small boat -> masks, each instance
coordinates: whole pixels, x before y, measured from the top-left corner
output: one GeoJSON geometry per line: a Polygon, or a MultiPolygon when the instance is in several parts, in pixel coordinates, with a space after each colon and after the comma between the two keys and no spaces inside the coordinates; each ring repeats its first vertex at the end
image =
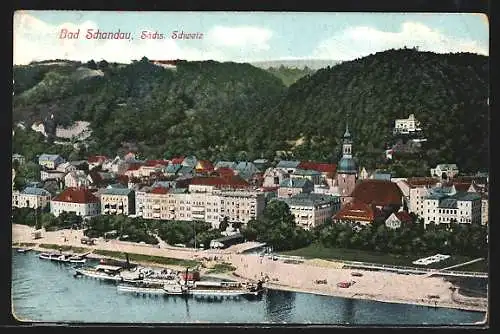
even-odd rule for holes
{"type": "Polygon", "coordinates": [[[348,288],[354,284],[356,282],[354,281],[343,281],[345,282],[341,282],[337,283],[337,287],[344,288],[348,288]]]}
{"type": "Polygon", "coordinates": [[[39,256],[40,259],[49,260],[54,260],[62,255],[58,254],[59,253],[47,253],[43,252],[45,253],[40,253],[39,256]]]}
{"type": "Polygon", "coordinates": [[[19,253],[26,253],[31,251],[32,250],[34,249],[32,248],[18,248],[17,251],[19,253]]]}

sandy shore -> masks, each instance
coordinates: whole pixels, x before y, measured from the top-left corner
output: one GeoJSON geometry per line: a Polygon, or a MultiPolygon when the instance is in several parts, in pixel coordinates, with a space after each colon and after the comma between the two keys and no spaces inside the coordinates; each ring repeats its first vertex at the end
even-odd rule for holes
{"type": "MultiPolygon", "coordinates": [[[[237,268],[234,273],[239,278],[253,280],[268,276],[269,280],[266,284],[268,288],[278,289],[350,298],[396,303],[401,303],[437,307],[443,307],[486,312],[487,308],[483,305],[473,305],[456,302],[457,298],[453,298],[452,284],[438,277],[425,277],[421,275],[404,275],[395,273],[360,270],[354,270],[361,273],[362,277],[353,277],[351,269],[341,269],[341,265],[326,261],[310,260],[300,264],[290,264],[251,254],[237,254],[231,253],[227,250],[212,250],[198,251],[182,249],[159,248],[141,244],[136,244],[113,241],[106,242],[102,241],[95,245],[87,248],[165,257],[196,260],[205,257],[217,256],[219,261],[229,262],[237,268]],[[337,283],[342,281],[356,281],[348,288],[337,287],[337,283]],[[326,280],[328,284],[316,284],[315,280],[326,280]],[[440,298],[429,298],[430,294],[440,298]]],[[[13,243],[57,244],[78,247],[87,247],[79,242],[83,235],[83,231],[70,231],[44,232],[41,239],[33,240],[31,234],[33,228],[21,225],[13,225],[12,236],[13,243]]],[[[217,276],[224,277],[230,277],[226,274],[217,276]]]]}

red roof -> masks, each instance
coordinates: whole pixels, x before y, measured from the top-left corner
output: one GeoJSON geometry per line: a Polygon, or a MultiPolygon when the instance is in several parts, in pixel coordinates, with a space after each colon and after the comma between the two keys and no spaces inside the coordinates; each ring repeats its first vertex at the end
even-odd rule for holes
{"type": "Polygon", "coordinates": [[[56,196],[53,200],[54,201],[72,203],[77,203],[81,204],[90,203],[96,203],[100,201],[89,189],[85,188],[77,188],[71,187],[66,189],[60,194],[56,196]]]}
{"type": "Polygon", "coordinates": [[[185,157],[176,157],[171,159],[171,163],[175,165],[178,164],[182,164],[183,160],[184,162],[185,157]]]}
{"type": "Polygon", "coordinates": [[[410,216],[408,212],[404,211],[400,211],[396,213],[395,212],[396,217],[402,222],[410,222],[410,224],[413,220],[411,216],[410,216]]]}
{"type": "Polygon", "coordinates": [[[299,164],[298,167],[300,169],[310,170],[314,170],[323,173],[334,173],[336,170],[336,164],[322,163],[308,161],[304,161],[299,164]]]}
{"type": "Polygon", "coordinates": [[[105,156],[99,155],[94,155],[96,156],[92,156],[88,157],[88,163],[101,163],[109,159],[105,156]]]}
{"type": "Polygon", "coordinates": [[[164,160],[160,159],[161,160],[148,160],[145,162],[145,166],[151,167],[162,166],[166,166],[170,163],[169,162],[168,160],[164,160]]]}
{"type": "Polygon", "coordinates": [[[117,178],[117,180],[119,183],[127,185],[129,180],[129,177],[126,175],[118,175],[117,178]]]}
{"type": "Polygon", "coordinates": [[[234,176],[235,174],[234,170],[228,167],[220,167],[222,168],[218,168],[216,172],[219,176],[226,176],[224,177],[230,176],[234,176]]]}
{"type": "Polygon", "coordinates": [[[470,187],[471,187],[472,183],[460,182],[453,182],[454,188],[455,186],[456,191],[460,191],[467,192],[470,187]]]}
{"type": "Polygon", "coordinates": [[[208,176],[206,177],[195,177],[191,179],[191,185],[199,185],[214,186],[218,188],[245,188],[250,186],[246,181],[239,176],[219,177],[208,176]]]}
{"type": "Polygon", "coordinates": [[[138,170],[141,166],[142,165],[135,164],[131,164],[127,169],[127,171],[131,171],[138,170]]]}
{"type": "Polygon", "coordinates": [[[429,177],[414,177],[406,179],[406,183],[412,188],[425,186],[428,187],[436,185],[439,181],[438,179],[429,177]]]}
{"type": "Polygon", "coordinates": [[[366,204],[372,204],[378,206],[396,205],[401,206],[402,204],[402,197],[403,195],[396,183],[390,181],[373,179],[366,179],[357,184],[351,196],[360,201],[366,204]]]}
{"type": "Polygon", "coordinates": [[[166,194],[170,191],[167,188],[163,187],[156,187],[150,191],[152,192],[150,193],[155,194],[166,194]]]}
{"type": "Polygon", "coordinates": [[[372,206],[355,199],[353,201],[346,204],[334,217],[334,219],[345,220],[362,221],[373,222],[376,216],[377,212],[372,206]]]}
{"type": "Polygon", "coordinates": [[[201,164],[202,167],[201,170],[206,171],[212,171],[214,170],[214,166],[213,165],[210,161],[206,160],[199,160],[198,163],[201,164]]]}

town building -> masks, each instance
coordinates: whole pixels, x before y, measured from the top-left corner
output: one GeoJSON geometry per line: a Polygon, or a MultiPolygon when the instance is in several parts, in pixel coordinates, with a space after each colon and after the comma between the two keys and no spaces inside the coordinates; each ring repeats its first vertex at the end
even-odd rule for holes
{"type": "Polygon", "coordinates": [[[25,208],[32,208],[36,209],[40,208],[44,208],[50,203],[51,195],[48,191],[42,188],[27,187],[21,191],[14,191],[12,194],[12,207],[25,208]]]}
{"type": "Polygon", "coordinates": [[[184,167],[189,167],[192,169],[194,169],[196,166],[198,162],[198,159],[194,156],[188,156],[184,158],[181,164],[184,167]]]}
{"type": "Polygon", "coordinates": [[[209,185],[192,185],[189,186],[190,191],[188,193],[185,189],[177,188],[169,188],[159,187],[142,189],[136,192],[137,215],[139,215],[146,219],[154,219],[188,221],[203,221],[211,223],[214,228],[217,228],[222,220],[227,219],[231,222],[236,222],[246,224],[250,220],[258,218],[263,212],[265,204],[265,194],[257,191],[233,190],[223,190],[215,188],[209,185]]]}
{"type": "Polygon", "coordinates": [[[383,180],[367,179],[369,180],[364,180],[358,183],[351,195],[354,199],[369,205],[373,205],[379,209],[387,209],[387,211],[392,211],[397,212],[403,205],[404,197],[403,199],[403,194],[395,182],[383,180]]]}
{"type": "Polygon", "coordinates": [[[236,173],[244,179],[248,181],[250,181],[255,174],[259,172],[258,168],[251,162],[245,161],[241,161],[243,162],[239,162],[235,168],[236,173]]]}
{"type": "Polygon", "coordinates": [[[219,222],[224,221],[225,217],[232,223],[236,222],[239,223],[247,224],[250,220],[257,219],[262,215],[266,204],[265,198],[265,194],[257,191],[222,191],[216,194],[220,199],[220,218],[219,222]]]}
{"type": "Polygon", "coordinates": [[[393,132],[396,134],[408,134],[416,132],[421,130],[420,126],[420,122],[415,118],[414,114],[410,114],[408,118],[404,119],[397,119],[395,120],[395,124],[393,132]]]}
{"type": "Polygon", "coordinates": [[[266,167],[269,163],[270,162],[266,159],[260,158],[262,159],[257,159],[253,161],[253,163],[258,169],[262,171],[266,169],[266,167]]]}
{"type": "Polygon", "coordinates": [[[121,214],[126,216],[135,214],[135,195],[133,189],[123,188],[108,188],[103,190],[100,194],[100,202],[101,214],[106,215],[117,215],[121,214]]]}
{"type": "Polygon", "coordinates": [[[323,163],[308,161],[303,161],[298,165],[298,169],[315,171],[321,174],[321,182],[325,181],[327,185],[331,187],[334,185],[336,174],[337,165],[332,163],[323,163]]]}
{"type": "Polygon", "coordinates": [[[348,202],[352,199],[351,195],[354,190],[356,185],[357,175],[357,168],[354,158],[353,160],[352,141],[351,136],[349,132],[348,125],[346,125],[346,130],[343,137],[342,153],[342,157],[339,162],[338,166],[337,175],[337,185],[342,205],[348,202]]]}
{"type": "Polygon", "coordinates": [[[207,175],[213,172],[214,171],[214,167],[210,161],[206,160],[198,160],[196,165],[195,170],[197,174],[203,174],[207,175]]]}
{"type": "Polygon", "coordinates": [[[51,180],[55,180],[64,182],[64,178],[66,174],[65,172],[58,171],[56,170],[46,169],[40,171],[40,177],[41,181],[51,180]]]}
{"type": "Polygon", "coordinates": [[[309,169],[296,169],[294,173],[290,174],[290,178],[295,179],[306,179],[310,181],[315,185],[319,185],[322,184],[322,177],[321,173],[315,170],[309,169]]]}
{"type": "Polygon", "coordinates": [[[285,173],[291,174],[295,172],[296,168],[297,169],[301,162],[300,161],[290,160],[292,161],[286,160],[280,160],[276,166],[276,169],[280,169],[281,170],[285,173]]]}
{"type": "Polygon", "coordinates": [[[182,167],[182,165],[181,164],[177,164],[171,163],[163,169],[163,174],[168,177],[174,176],[177,175],[177,174],[182,167]]]}
{"type": "Polygon", "coordinates": [[[237,165],[237,163],[229,161],[218,161],[215,165],[214,169],[217,171],[218,169],[223,168],[229,168],[233,170],[235,170],[237,165]]]}
{"type": "Polygon", "coordinates": [[[424,203],[423,217],[425,226],[429,224],[452,224],[450,223],[471,224],[481,224],[481,197],[478,193],[457,192],[444,189],[435,189],[425,198],[424,203]]]}
{"type": "Polygon", "coordinates": [[[146,198],[146,194],[149,192],[153,189],[151,186],[139,186],[135,188],[134,187],[135,199],[135,215],[139,217],[144,217],[144,213],[146,198]]]}
{"type": "Polygon", "coordinates": [[[366,169],[367,168],[363,167],[362,168],[359,174],[359,180],[364,180],[369,178],[370,176],[370,175],[366,169]]]}
{"type": "Polygon", "coordinates": [[[263,184],[262,186],[266,188],[275,187],[279,187],[279,186],[284,180],[289,178],[290,176],[291,175],[281,169],[275,168],[271,168],[271,167],[265,170],[263,177],[264,177],[263,184]]]}
{"type": "Polygon", "coordinates": [[[98,167],[102,167],[106,164],[105,163],[109,161],[109,158],[105,156],[101,155],[96,155],[88,157],[87,162],[89,166],[89,169],[92,169],[98,167]]]}
{"type": "Polygon", "coordinates": [[[373,223],[376,218],[380,215],[380,211],[373,205],[367,204],[354,198],[350,202],[346,202],[341,208],[334,216],[333,219],[334,223],[349,223],[355,225],[365,226],[373,223]]]}
{"type": "Polygon", "coordinates": [[[77,169],[74,165],[69,162],[65,162],[57,166],[56,171],[59,171],[65,173],[69,173],[69,172],[77,170],[77,169]]]}
{"type": "Polygon", "coordinates": [[[65,175],[64,179],[65,187],[80,187],[78,186],[88,187],[91,183],[87,175],[84,171],[80,170],[75,170],[65,175]]]}
{"type": "Polygon", "coordinates": [[[393,212],[385,221],[385,226],[391,229],[396,229],[400,228],[403,224],[408,224],[412,223],[412,217],[405,211],[400,211],[395,213],[393,212]]]}
{"type": "Polygon", "coordinates": [[[430,169],[430,173],[432,177],[438,177],[441,179],[451,179],[455,177],[455,176],[459,174],[459,170],[456,164],[439,164],[434,168],[430,169]]]}
{"type": "Polygon", "coordinates": [[[424,205],[424,200],[429,194],[430,190],[441,185],[440,181],[436,178],[422,177],[414,177],[396,182],[402,193],[404,197],[404,201],[406,202],[408,212],[413,213],[420,217],[424,216],[423,215],[424,205]]]}
{"type": "Polygon", "coordinates": [[[48,169],[52,169],[52,170],[57,168],[57,166],[65,162],[64,157],[63,159],[60,155],[54,154],[43,154],[39,156],[38,161],[39,165],[48,169]]]}
{"type": "Polygon", "coordinates": [[[127,170],[128,166],[125,160],[121,159],[118,155],[112,160],[108,160],[102,163],[102,170],[111,172],[117,174],[121,175],[122,174],[127,170]]]}
{"type": "Polygon", "coordinates": [[[305,229],[310,229],[325,223],[331,221],[333,215],[337,213],[340,209],[340,196],[331,196],[311,193],[311,194],[302,193],[286,198],[278,198],[288,204],[291,212],[294,215],[296,224],[305,229]]]}
{"type": "Polygon", "coordinates": [[[309,193],[313,192],[314,188],[314,184],[310,180],[303,178],[289,178],[283,180],[280,184],[278,191],[278,197],[282,198],[283,197],[291,197],[297,194],[302,193],[309,193]]]}
{"type": "Polygon", "coordinates": [[[62,193],[58,195],[50,201],[50,212],[57,217],[63,212],[74,212],[77,216],[88,217],[99,215],[100,211],[100,200],[87,188],[71,188],[66,188],[62,193]]]}

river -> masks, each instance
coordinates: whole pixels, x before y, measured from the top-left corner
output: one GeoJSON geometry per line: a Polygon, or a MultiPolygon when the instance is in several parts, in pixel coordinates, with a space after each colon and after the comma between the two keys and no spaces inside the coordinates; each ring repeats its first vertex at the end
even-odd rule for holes
{"type": "Polygon", "coordinates": [[[376,302],[273,290],[267,290],[260,298],[216,301],[211,300],[187,299],[176,296],[162,297],[138,296],[130,293],[118,292],[115,284],[87,278],[74,278],[72,266],[39,259],[36,251],[23,254],[12,251],[12,312],[19,321],[98,323],[168,323],[172,324],[191,323],[264,323],[358,325],[455,325],[480,321],[484,318],[484,313],[411,305],[376,302]]]}

